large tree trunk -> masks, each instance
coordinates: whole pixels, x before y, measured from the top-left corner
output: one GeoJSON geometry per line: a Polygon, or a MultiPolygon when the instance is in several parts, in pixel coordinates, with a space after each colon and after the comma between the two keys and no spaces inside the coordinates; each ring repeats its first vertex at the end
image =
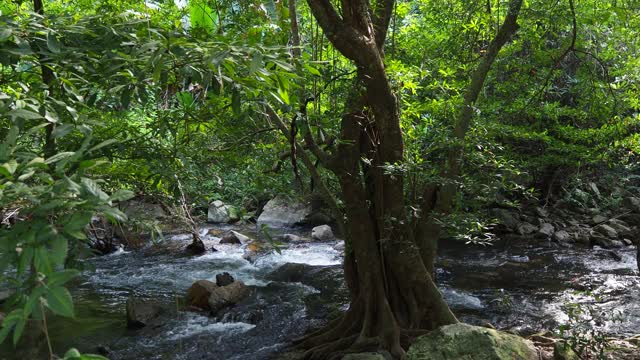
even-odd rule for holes
{"type": "MultiPolygon", "coordinates": [[[[387,350],[396,358],[402,358],[412,336],[457,321],[439,292],[432,278],[439,227],[430,215],[448,210],[451,189],[431,185],[423,191],[422,214],[420,221],[408,218],[404,198],[404,179],[402,173],[384,170],[405,160],[398,102],[388,80],[385,68],[383,47],[394,4],[394,0],[378,0],[373,6],[367,0],[343,0],[340,16],[329,0],[307,0],[314,16],[333,45],[356,65],[358,70],[358,84],[349,96],[341,125],[341,141],[332,156],[325,153],[316,145],[308,130],[305,136],[306,147],[338,178],[344,204],[340,218],[345,218],[343,226],[348,245],[345,256],[344,270],[351,297],[350,307],[344,315],[323,329],[300,340],[301,345],[308,349],[305,357],[313,359],[338,358],[345,353],[381,349],[387,350]]],[[[481,71],[473,75],[472,88],[478,85],[476,77],[482,82],[503,41],[492,56],[481,61],[481,71]]],[[[457,159],[462,153],[457,147],[452,153],[446,174],[453,177],[458,174],[457,159]]],[[[463,107],[456,123],[466,122],[460,135],[462,140],[473,114],[463,107]]],[[[514,24],[522,0],[512,0],[510,16],[514,24]]],[[[286,135],[286,127],[272,110],[268,110],[269,115],[286,135]]],[[[465,106],[471,107],[476,100],[478,92],[473,91],[465,99],[465,106]]],[[[306,166],[311,161],[303,157],[306,166]]]]}

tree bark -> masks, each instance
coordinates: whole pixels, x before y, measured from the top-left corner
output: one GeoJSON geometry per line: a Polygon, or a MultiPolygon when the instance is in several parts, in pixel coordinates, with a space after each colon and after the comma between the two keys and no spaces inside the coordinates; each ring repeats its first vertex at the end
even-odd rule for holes
{"type": "MultiPolygon", "coordinates": [[[[351,300],[349,308],[343,316],[330,323],[327,327],[300,340],[299,344],[308,349],[305,357],[311,359],[339,358],[346,353],[385,349],[395,358],[402,358],[413,335],[457,321],[438,290],[432,277],[439,227],[431,215],[450,208],[449,188],[431,185],[424,189],[422,203],[423,216],[417,221],[408,216],[405,207],[403,174],[392,169],[404,161],[404,149],[398,102],[387,77],[384,61],[384,44],[395,1],[342,0],[341,16],[329,0],[306,0],[312,13],[335,48],[357,66],[357,82],[348,98],[341,124],[340,142],[331,156],[318,148],[309,132],[304,136],[307,147],[338,179],[343,199],[344,234],[347,242],[344,269],[351,300]]],[[[505,24],[513,22],[513,28],[505,29],[505,36],[498,35],[474,74],[462,108],[456,122],[455,136],[462,140],[469,126],[473,113],[472,109],[488,71],[499,50],[516,28],[515,22],[522,0],[510,0],[516,17],[509,17],[505,24]]],[[[456,164],[461,154],[461,150],[452,150],[449,164],[456,164]]],[[[445,172],[449,176],[457,176],[458,167],[450,165],[445,172]]],[[[286,126],[280,125],[286,136],[286,126]]]]}

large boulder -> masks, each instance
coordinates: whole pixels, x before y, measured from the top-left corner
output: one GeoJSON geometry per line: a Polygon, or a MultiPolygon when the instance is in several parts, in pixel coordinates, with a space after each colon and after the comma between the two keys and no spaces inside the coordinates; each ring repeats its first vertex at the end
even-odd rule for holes
{"type": "Polygon", "coordinates": [[[126,309],[127,327],[131,329],[139,329],[146,326],[153,325],[159,325],[159,317],[163,312],[163,308],[158,304],[151,301],[130,297],[126,303],[126,309]]]}
{"type": "Polygon", "coordinates": [[[223,286],[217,287],[210,295],[208,299],[208,304],[212,314],[214,315],[222,309],[234,305],[248,297],[250,294],[250,290],[242,281],[234,281],[233,283],[223,286]]]}
{"type": "Polygon", "coordinates": [[[626,208],[636,213],[640,213],[640,198],[634,197],[627,197],[623,199],[622,205],[626,208]]]}
{"type": "Polygon", "coordinates": [[[571,242],[572,238],[571,234],[564,230],[559,230],[553,234],[553,239],[559,243],[567,243],[571,242]]]}
{"type": "Polygon", "coordinates": [[[218,287],[217,284],[207,280],[199,280],[194,283],[191,286],[187,291],[186,301],[188,305],[200,309],[208,309],[209,306],[208,301],[209,297],[215,290],[218,287]]]}
{"type": "Polygon", "coordinates": [[[311,216],[313,212],[311,205],[307,202],[288,199],[282,196],[278,196],[266,203],[257,221],[259,227],[263,224],[273,227],[290,227],[306,223],[307,218],[311,216]]]}
{"type": "Polygon", "coordinates": [[[459,323],[441,327],[425,335],[418,338],[410,348],[406,356],[406,360],[539,360],[537,349],[528,341],[517,336],[500,332],[492,329],[459,323]]]}
{"type": "Polygon", "coordinates": [[[230,207],[219,200],[211,202],[208,209],[207,221],[211,223],[228,223],[232,221],[232,219],[229,213],[230,207]]]}
{"type": "Polygon", "coordinates": [[[538,227],[527,222],[521,222],[517,227],[517,232],[521,235],[527,235],[532,234],[538,231],[538,227]]]}
{"type": "Polygon", "coordinates": [[[313,240],[322,241],[328,241],[335,240],[335,237],[330,226],[328,225],[321,225],[313,228],[311,233],[311,237],[313,240]]]}
{"type": "Polygon", "coordinates": [[[610,226],[606,224],[600,224],[594,228],[594,231],[602,235],[611,239],[615,239],[618,238],[618,234],[616,230],[610,226]]]}
{"type": "Polygon", "coordinates": [[[497,219],[498,223],[503,225],[507,228],[511,230],[516,230],[520,222],[517,219],[517,214],[511,211],[504,209],[499,208],[495,208],[490,210],[491,215],[497,219]]]}
{"type": "Polygon", "coordinates": [[[549,223],[541,223],[540,227],[538,231],[538,236],[542,238],[550,238],[554,233],[555,229],[553,225],[549,223]]]}

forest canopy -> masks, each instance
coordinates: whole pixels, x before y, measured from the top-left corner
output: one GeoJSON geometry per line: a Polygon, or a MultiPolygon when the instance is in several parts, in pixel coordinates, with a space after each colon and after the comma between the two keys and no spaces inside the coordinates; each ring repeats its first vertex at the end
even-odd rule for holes
{"type": "MultiPolygon", "coordinates": [[[[86,228],[97,214],[111,223],[155,233],[158,225],[131,220],[119,205],[131,199],[149,199],[171,209],[199,242],[197,223],[214,200],[236,205],[239,220],[254,221],[267,201],[278,195],[312,197],[323,203],[344,243],[344,274],[349,294],[348,309],[322,330],[298,341],[310,359],[371,349],[383,349],[395,358],[403,357],[416,334],[459,322],[438,289],[435,270],[439,238],[450,238],[484,246],[494,240],[495,216],[488,209],[548,205],[578,189],[584,179],[618,171],[628,175],[637,171],[640,117],[640,5],[639,1],[510,0],[446,1],[424,0],[296,0],[85,1],[34,0],[0,2],[0,261],[1,281],[16,289],[0,331],[0,339],[17,344],[30,319],[46,319],[48,313],[73,318],[74,305],[68,284],[79,275],[91,250],[86,228]]],[[[621,194],[602,207],[616,208],[626,194],[621,194]]]]}

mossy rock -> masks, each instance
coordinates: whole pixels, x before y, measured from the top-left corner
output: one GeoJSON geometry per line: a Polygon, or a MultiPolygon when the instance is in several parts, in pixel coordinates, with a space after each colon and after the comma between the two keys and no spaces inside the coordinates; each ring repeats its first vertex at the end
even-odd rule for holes
{"type": "Polygon", "coordinates": [[[424,336],[419,337],[410,348],[406,360],[535,360],[539,359],[537,350],[529,341],[514,335],[508,334],[487,328],[458,323],[441,327],[424,336]]]}

